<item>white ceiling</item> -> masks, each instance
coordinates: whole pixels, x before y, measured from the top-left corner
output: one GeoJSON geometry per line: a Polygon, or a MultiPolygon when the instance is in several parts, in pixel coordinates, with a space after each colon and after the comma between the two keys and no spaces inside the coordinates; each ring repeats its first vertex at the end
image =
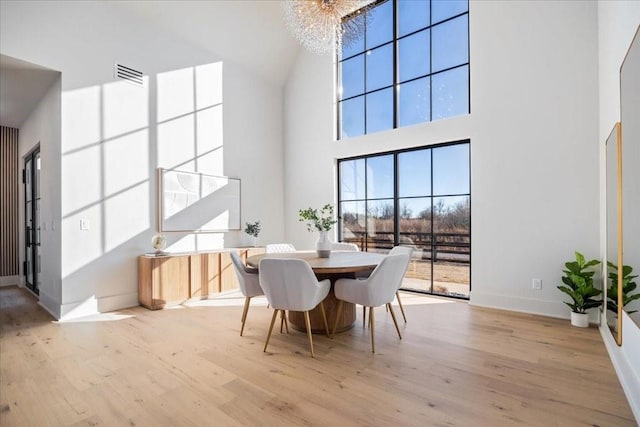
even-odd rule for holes
{"type": "MultiPolygon", "coordinates": [[[[282,87],[285,83],[290,69],[300,48],[288,29],[283,17],[281,1],[261,0],[218,0],[214,1],[134,1],[104,2],[120,13],[131,15],[150,26],[214,53],[225,61],[233,62],[272,83],[282,87]]],[[[59,73],[18,59],[0,55],[0,123],[5,126],[20,127],[59,73]]]]}
{"type": "Polygon", "coordinates": [[[241,65],[271,82],[281,86],[286,82],[289,71],[300,49],[299,45],[290,33],[284,20],[281,1],[259,0],[218,0],[214,1],[137,1],[107,2],[111,6],[124,12],[135,14],[136,18],[175,36],[216,54],[225,61],[230,61],[241,65]]]}
{"type": "Polygon", "coordinates": [[[33,110],[60,73],[43,67],[0,54],[0,125],[5,126],[19,128],[33,110]]]}

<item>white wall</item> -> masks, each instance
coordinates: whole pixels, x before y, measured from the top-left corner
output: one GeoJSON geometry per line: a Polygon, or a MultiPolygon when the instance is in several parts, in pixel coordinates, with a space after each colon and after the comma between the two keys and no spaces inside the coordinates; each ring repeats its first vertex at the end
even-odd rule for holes
{"type": "MultiPolygon", "coordinates": [[[[604,142],[616,122],[621,120],[620,109],[620,68],[640,22],[640,3],[627,1],[599,1],[598,6],[599,57],[599,92],[600,119],[599,123],[600,145],[600,189],[601,211],[600,221],[601,237],[600,247],[603,259],[607,245],[606,237],[605,178],[606,167],[604,142]]],[[[606,322],[602,323],[600,330],[604,341],[628,400],[636,418],[640,420],[640,366],[637,362],[640,358],[640,328],[627,314],[623,312],[622,347],[618,347],[612,337],[606,322]]],[[[624,217],[623,226],[625,222],[634,220],[624,217]]]]}
{"type": "Polygon", "coordinates": [[[472,208],[472,304],[565,317],[570,315],[557,288],[564,264],[577,249],[592,258],[598,258],[598,109],[597,4],[593,2],[531,2],[471,1],[470,14],[471,115],[340,141],[333,141],[333,59],[304,54],[299,55],[285,90],[286,143],[285,148],[285,211],[286,239],[301,247],[311,247],[315,238],[297,223],[297,210],[309,205],[318,206],[335,199],[333,167],[337,158],[471,138],[472,208]],[[531,278],[543,279],[542,291],[532,291],[531,278]]]}
{"type": "MultiPolygon", "coordinates": [[[[156,229],[156,166],[173,167],[218,175],[223,174],[242,178],[242,221],[261,220],[264,226],[263,240],[279,240],[282,236],[282,96],[280,87],[217,55],[214,44],[230,42],[222,37],[211,41],[209,50],[185,42],[109,2],[3,2],[1,6],[0,53],[61,71],[62,139],[56,148],[61,192],[56,208],[60,213],[57,226],[61,228],[61,293],[58,310],[61,317],[71,317],[137,305],[137,256],[151,250],[150,241],[156,229]],[[144,89],[113,80],[113,61],[136,67],[145,73],[147,84],[144,89]],[[80,231],[80,219],[89,220],[90,230],[80,231]]],[[[242,231],[196,236],[176,233],[168,235],[171,250],[192,250],[235,246],[245,242],[242,231]]]]}
{"type": "MultiPolygon", "coordinates": [[[[60,78],[58,77],[51,86],[43,98],[22,125],[19,132],[19,170],[24,169],[24,156],[40,144],[41,167],[40,178],[41,209],[40,213],[41,259],[42,264],[40,273],[41,281],[39,291],[40,302],[49,312],[58,318],[60,312],[61,290],[60,270],[61,264],[60,249],[61,245],[60,214],[60,161],[60,142],[61,130],[60,115],[61,101],[60,78]]],[[[19,194],[19,221],[20,227],[19,240],[20,266],[25,258],[24,249],[25,240],[24,227],[24,188],[21,184],[19,194]]]]}

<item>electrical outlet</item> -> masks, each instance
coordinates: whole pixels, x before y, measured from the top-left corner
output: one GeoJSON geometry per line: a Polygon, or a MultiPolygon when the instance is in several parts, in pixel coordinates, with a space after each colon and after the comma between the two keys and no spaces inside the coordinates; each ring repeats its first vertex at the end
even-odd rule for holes
{"type": "Polygon", "coordinates": [[[542,279],[533,279],[532,282],[532,289],[535,290],[541,290],[542,288],[542,279]]]}

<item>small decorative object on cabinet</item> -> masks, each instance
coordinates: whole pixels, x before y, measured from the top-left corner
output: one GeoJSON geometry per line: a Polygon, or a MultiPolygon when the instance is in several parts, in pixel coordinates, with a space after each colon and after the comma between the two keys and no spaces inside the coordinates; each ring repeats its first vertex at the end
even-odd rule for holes
{"type": "Polygon", "coordinates": [[[337,221],[334,217],[334,208],[332,204],[327,204],[320,209],[321,210],[310,208],[299,210],[299,221],[306,221],[308,231],[319,231],[319,238],[316,244],[316,250],[319,258],[326,258],[330,257],[332,244],[328,237],[328,233],[337,221]]]}
{"type": "Polygon", "coordinates": [[[594,298],[603,292],[599,289],[595,288],[593,282],[593,277],[595,273],[593,267],[597,266],[601,262],[597,260],[586,261],[585,257],[580,252],[575,252],[576,260],[565,263],[565,274],[562,278],[564,285],[558,285],[558,289],[571,297],[572,303],[566,302],[564,303],[571,308],[571,325],[581,327],[589,327],[587,310],[591,308],[598,307],[602,304],[602,300],[595,300],[594,298]]]}
{"type": "Polygon", "coordinates": [[[164,235],[160,233],[153,235],[152,240],[152,242],[151,240],[152,246],[155,250],[155,254],[158,255],[166,255],[167,253],[163,251],[166,247],[166,239],[164,235]]]}

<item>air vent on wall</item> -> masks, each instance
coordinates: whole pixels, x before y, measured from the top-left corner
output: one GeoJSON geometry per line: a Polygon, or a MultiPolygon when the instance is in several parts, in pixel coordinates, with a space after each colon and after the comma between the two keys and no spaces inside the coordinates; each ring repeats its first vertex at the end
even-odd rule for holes
{"type": "Polygon", "coordinates": [[[135,85],[142,87],[144,86],[143,73],[139,71],[121,64],[115,63],[114,74],[115,74],[115,78],[124,80],[135,85]]]}

